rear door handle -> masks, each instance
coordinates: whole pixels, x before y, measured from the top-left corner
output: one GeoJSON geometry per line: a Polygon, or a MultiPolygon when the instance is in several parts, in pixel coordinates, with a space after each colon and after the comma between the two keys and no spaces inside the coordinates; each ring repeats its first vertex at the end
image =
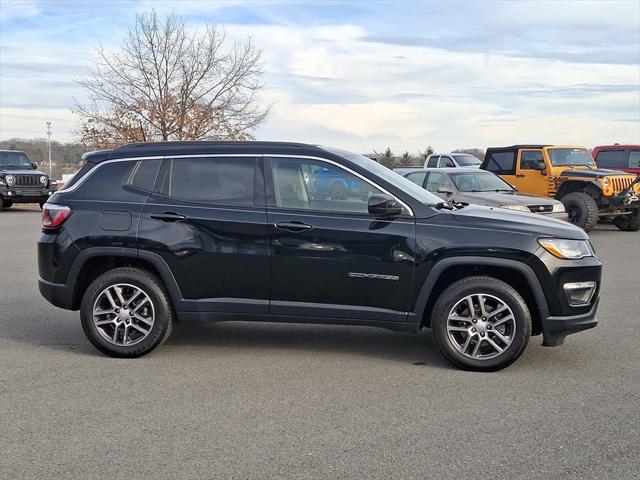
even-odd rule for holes
{"type": "Polygon", "coordinates": [[[291,222],[276,222],[275,225],[276,228],[295,232],[299,232],[313,229],[313,226],[302,222],[296,221],[291,222]]]}
{"type": "Polygon", "coordinates": [[[182,221],[187,218],[183,215],[171,212],[165,212],[163,213],[151,213],[150,218],[167,222],[171,222],[182,221]]]}

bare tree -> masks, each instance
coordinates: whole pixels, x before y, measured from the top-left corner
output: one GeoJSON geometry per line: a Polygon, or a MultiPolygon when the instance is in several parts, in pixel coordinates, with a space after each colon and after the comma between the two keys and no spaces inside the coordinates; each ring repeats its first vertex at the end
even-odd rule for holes
{"type": "Polygon", "coordinates": [[[183,20],[174,13],[162,19],[154,11],[138,15],[119,50],[110,53],[101,46],[97,49],[97,59],[87,78],[77,81],[88,91],[88,104],[76,104],[75,110],[81,117],[80,141],[91,147],[107,148],[134,141],[177,140],[250,139],[252,130],[264,121],[269,109],[260,107],[257,95],[263,86],[260,79],[263,73],[260,49],[255,48],[250,38],[232,43],[228,48],[224,32],[215,26],[206,26],[203,31],[192,33],[186,31],[183,20]]]}

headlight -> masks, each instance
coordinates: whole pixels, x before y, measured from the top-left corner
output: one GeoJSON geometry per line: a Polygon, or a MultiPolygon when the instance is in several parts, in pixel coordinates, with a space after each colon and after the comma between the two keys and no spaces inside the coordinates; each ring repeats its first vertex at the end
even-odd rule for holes
{"type": "Polygon", "coordinates": [[[39,178],[41,184],[44,185],[46,185],[47,181],[47,177],[43,175],[39,178]]]}
{"type": "Polygon", "coordinates": [[[602,179],[602,183],[604,187],[609,186],[610,182],[608,178],[607,179],[606,177],[602,179]]]}
{"type": "Polygon", "coordinates": [[[6,177],[5,175],[5,180],[8,186],[12,186],[14,185],[16,180],[14,175],[8,175],[6,177]]]}
{"type": "Polygon", "coordinates": [[[530,211],[526,206],[522,205],[512,204],[514,205],[503,205],[499,207],[511,210],[526,212],[530,212],[530,211]]]}
{"type": "Polygon", "coordinates": [[[565,212],[565,208],[563,204],[562,203],[558,203],[553,205],[553,209],[552,212],[557,213],[561,213],[565,212]]]}
{"type": "Polygon", "coordinates": [[[552,238],[543,238],[538,240],[538,242],[543,248],[556,257],[563,259],[581,259],[581,258],[593,256],[593,252],[587,240],[572,240],[552,238]]]}

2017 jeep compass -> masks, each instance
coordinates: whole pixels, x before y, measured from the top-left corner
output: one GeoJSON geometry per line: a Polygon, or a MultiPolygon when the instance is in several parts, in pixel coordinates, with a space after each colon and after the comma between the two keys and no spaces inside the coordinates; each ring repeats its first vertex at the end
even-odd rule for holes
{"type": "Polygon", "coordinates": [[[82,327],[91,342],[104,353],[120,357],[136,357],[150,352],[169,336],[173,322],[237,320],[297,322],[378,326],[404,332],[431,327],[436,344],[446,358],[460,368],[496,371],[519,358],[532,335],[543,335],[545,345],[560,345],[567,334],[594,327],[602,267],[584,231],[570,224],[532,214],[483,207],[451,205],[368,158],[337,149],[290,143],[256,142],[171,142],[126,145],[115,150],[88,153],[78,174],[45,205],[38,249],[41,294],[57,307],[80,311],[82,327]]]}

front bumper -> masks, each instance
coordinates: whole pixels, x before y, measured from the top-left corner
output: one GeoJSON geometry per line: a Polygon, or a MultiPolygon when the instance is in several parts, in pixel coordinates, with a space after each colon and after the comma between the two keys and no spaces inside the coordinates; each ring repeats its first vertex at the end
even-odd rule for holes
{"type": "Polygon", "coordinates": [[[44,188],[32,188],[8,187],[4,186],[3,188],[0,188],[0,199],[10,201],[14,203],[35,203],[46,202],[50,196],[54,193],[54,189],[44,188]]]}
{"type": "Polygon", "coordinates": [[[542,345],[547,346],[558,346],[563,344],[566,336],[575,333],[595,327],[598,322],[596,316],[596,311],[599,303],[597,299],[589,312],[580,315],[570,316],[549,316],[542,319],[542,325],[543,341],[542,345]]]}

